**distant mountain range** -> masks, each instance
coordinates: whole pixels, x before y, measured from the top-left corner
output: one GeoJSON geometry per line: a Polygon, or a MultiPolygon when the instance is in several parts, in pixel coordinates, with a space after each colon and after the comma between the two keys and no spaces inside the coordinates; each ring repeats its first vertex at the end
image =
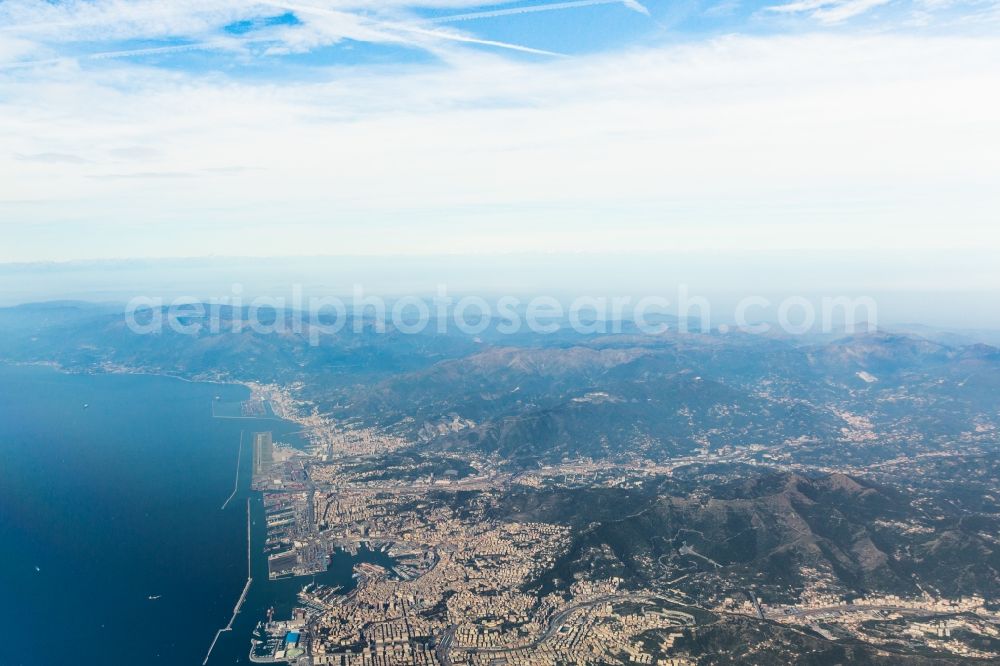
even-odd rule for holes
{"type": "MultiPolygon", "coordinates": [[[[384,428],[428,450],[474,451],[498,456],[516,465],[531,465],[568,458],[661,458],[735,446],[808,444],[802,455],[817,457],[842,448],[859,458],[989,436],[1000,393],[1000,349],[979,343],[955,346],[908,334],[873,332],[834,339],[713,333],[645,335],[626,325],[623,335],[583,335],[566,328],[552,335],[524,332],[514,336],[435,333],[433,325],[417,335],[390,329],[381,334],[363,320],[357,333],[352,319],[339,334],[322,336],[317,347],[310,344],[308,331],[293,329],[290,312],[271,313],[272,321],[288,318],[286,332],[230,331],[224,321],[220,332],[136,334],[128,329],[120,312],[109,306],[54,303],[0,309],[0,357],[17,361],[54,361],[70,369],[132,368],[189,377],[302,384],[301,394],[333,418],[384,428]]],[[[222,310],[224,320],[238,313],[222,310]]]]}

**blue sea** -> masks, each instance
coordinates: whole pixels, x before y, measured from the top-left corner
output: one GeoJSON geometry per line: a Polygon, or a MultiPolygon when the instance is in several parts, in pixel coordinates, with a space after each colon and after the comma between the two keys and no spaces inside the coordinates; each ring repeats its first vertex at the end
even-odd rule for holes
{"type": "MultiPolygon", "coordinates": [[[[249,663],[250,634],[271,606],[279,617],[287,617],[297,592],[311,577],[268,582],[264,555],[263,509],[259,494],[249,491],[250,456],[249,433],[270,429],[277,440],[297,444],[294,424],[274,419],[213,419],[213,402],[233,403],[250,397],[242,386],[199,383],[148,375],[65,374],[49,368],[0,366],[0,645],[0,663],[5,665],[94,664],[108,665],[201,664],[217,630],[228,623],[247,578],[247,498],[251,500],[253,585],[231,632],[222,633],[208,664],[249,663]],[[224,511],[220,508],[235,488],[241,436],[246,437],[236,494],[224,511]]],[[[329,572],[316,581],[351,587],[354,557],[338,552],[329,572]]],[[[362,559],[379,561],[385,555],[361,552],[362,559]]]]}

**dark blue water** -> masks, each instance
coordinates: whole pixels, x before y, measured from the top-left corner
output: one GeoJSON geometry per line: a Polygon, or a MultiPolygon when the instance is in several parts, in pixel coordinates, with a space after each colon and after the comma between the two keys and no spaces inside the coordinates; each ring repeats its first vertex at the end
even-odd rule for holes
{"type": "MultiPolygon", "coordinates": [[[[239,492],[224,512],[219,507],[233,491],[240,438],[242,431],[273,430],[278,440],[294,439],[295,425],[278,420],[212,419],[212,400],[239,401],[249,396],[244,387],[189,383],[155,376],[67,375],[46,368],[0,367],[0,630],[0,663],[39,666],[51,664],[200,664],[217,630],[227,624],[247,577],[247,497],[251,498],[253,529],[254,585],[232,631],[221,636],[209,664],[248,663],[249,634],[270,606],[286,614],[297,590],[312,578],[268,582],[262,550],[264,537],[262,504],[248,488],[250,465],[249,446],[244,448],[239,492]]],[[[352,558],[340,554],[322,582],[350,586],[352,558]]],[[[381,554],[366,554],[362,559],[383,559],[381,554]]]]}

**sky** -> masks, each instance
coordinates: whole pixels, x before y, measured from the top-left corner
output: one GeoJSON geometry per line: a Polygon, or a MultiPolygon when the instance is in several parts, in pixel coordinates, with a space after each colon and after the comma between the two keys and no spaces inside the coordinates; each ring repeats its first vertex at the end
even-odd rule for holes
{"type": "Polygon", "coordinates": [[[0,13],[0,262],[59,262],[101,259],[232,256],[470,256],[514,253],[742,256],[776,252],[798,257],[855,256],[888,266],[946,255],[949,266],[970,257],[977,270],[906,273],[937,287],[1000,289],[1000,269],[982,267],[981,257],[1000,250],[1000,5],[997,0],[654,0],[481,3],[475,0],[309,0],[282,2],[219,0],[1,0],[0,13]]]}

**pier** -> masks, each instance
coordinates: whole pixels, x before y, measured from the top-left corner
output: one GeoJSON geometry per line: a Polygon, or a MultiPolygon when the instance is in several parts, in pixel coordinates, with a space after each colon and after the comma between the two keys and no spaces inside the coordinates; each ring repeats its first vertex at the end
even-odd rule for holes
{"type": "Polygon", "coordinates": [[[244,433],[245,432],[241,431],[240,438],[240,443],[238,452],[238,456],[236,468],[236,475],[233,492],[226,500],[219,510],[224,510],[232,499],[233,499],[238,490],[241,459],[243,447],[244,433]]]}
{"type": "MultiPolygon", "coordinates": [[[[232,626],[244,603],[252,583],[252,565],[251,553],[252,549],[251,532],[251,507],[250,498],[247,498],[246,506],[247,508],[247,551],[248,573],[247,579],[244,587],[234,607],[233,613],[227,625],[218,630],[201,665],[206,666],[215,647],[221,635],[232,630],[232,626]]],[[[241,449],[242,447],[242,437],[241,439],[241,449]]]]}

